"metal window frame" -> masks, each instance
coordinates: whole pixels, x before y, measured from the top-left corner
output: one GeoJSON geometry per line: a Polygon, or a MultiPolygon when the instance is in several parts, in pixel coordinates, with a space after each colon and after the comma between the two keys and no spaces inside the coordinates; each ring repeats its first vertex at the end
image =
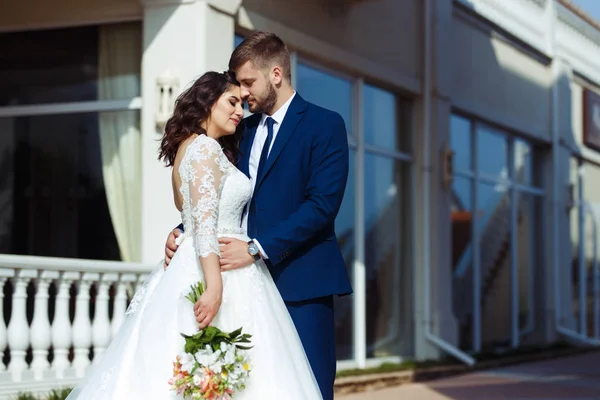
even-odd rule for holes
{"type": "Polygon", "coordinates": [[[0,118],[49,115],[100,112],[120,111],[129,110],[140,110],[142,107],[142,98],[139,96],[125,99],[104,100],[75,102],[49,103],[13,106],[4,106],[0,107],[0,118]]]}
{"type": "MultiPolygon", "coordinates": [[[[402,357],[383,357],[371,358],[367,357],[367,301],[365,249],[366,244],[365,219],[365,156],[369,154],[401,162],[408,163],[410,170],[410,211],[414,211],[414,166],[412,154],[395,151],[365,143],[364,124],[364,105],[363,94],[365,82],[364,78],[350,75],[301,56],[295,51],[291,51],[292,84],[296,89],[298,62],[306,66],[348,81],[352,84],[352,99],[351,103],[352,117],[352,128],[348,135],[349,147],[355,151],[354,174],[354,191],[355,203],[354,207],[355,251],[352,276],[354,293],[353,306],[353,330],[352,341],[353,355],[351,359],[337,361],[338,367],[344,369],[357,367],[362,368],[379,365],[383,362],[401,362],[402,357]]],[[[411,240],[410,246],[411,256],[414,252],[414,244],[411,240]]],[[[415,133],[409,128],[411,142],[415,133]]],[[[414,231],[414,222],[411,217],[409,223],[414,231]]],[[[414,257],[411,257],[411,264],[414,264],[414,257]]],[[[392,92],[396,97],[398,93],[392,92]]]]}
{"type": "MultiPolygon", "coordinates": [[[[528,295],[529,315],[528,322],[525,328],[520,330],[519,321],[519,284],[518,271],[519,267],[518,252],[518,211],[517,202],[518,196],[522,194],[545,198],[547,194],[545,189],[532,185],[523,184],[515,181],[515,143],[517,139],[531,142],[515,135],[509,130],[503,130],[497,127],[493,128],[495,132],[504,136],[507,141],[507,164],[508,178],[502,178],[480,171],[479,160],[479,127],[489,125],[475,118],[452,113],[469,121],[470,127],[469,131],[472,157],[472,170],[464,169],[457,169],[454,176],[466,178],[471,186],[471,211],[475,217],[471,220],[473,259],[472,265],[473,271],[473,328],[472,352],[477,353],[481,352],[482,345],[481,298],[481,248],[482,233],[478,226],[477,212],[480,200],[479,185],[481,183],[505,185],[510,198],[510,277],[511,347],[516,348],[520,346],[520,337],[534,330],[535,318],[533,272],[534,274],[534,265],[530,262],[530,274],[528,295]]],[[[533,158],[533,168],[537,167],[533,158]]],[[[535,152],[535,145],[531,148],[535,152]]]]}

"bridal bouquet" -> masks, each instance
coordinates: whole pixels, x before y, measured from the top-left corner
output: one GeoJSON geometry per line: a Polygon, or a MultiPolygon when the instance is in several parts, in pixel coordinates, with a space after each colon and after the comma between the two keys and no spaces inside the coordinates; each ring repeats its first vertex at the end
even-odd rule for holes
{"type": "MultiPolygon", "coordinates": [[[[173,364],[173,375],[169,382],[172,390],[183,396],[187,400],[230,400],[234,394],[244,389],[251,370],[249,359],[246,353],[250,348],[249,346],[251,335],[242,333],[242,328],[227,334],[214,326],[210,326],[191,336],[182,334],[185,340],[184,352],[177,356],[173,364]]],[[[204,282],[192,286],[192,290],[186,298],[195,304],[205,290],[204,282]]]]}

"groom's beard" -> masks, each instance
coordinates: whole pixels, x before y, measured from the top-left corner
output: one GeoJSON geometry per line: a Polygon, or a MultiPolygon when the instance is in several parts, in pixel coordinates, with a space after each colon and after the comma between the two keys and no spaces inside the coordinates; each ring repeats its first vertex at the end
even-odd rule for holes
{"type": "Polygon", "coordinates": [[[255,113],[263,113],[271,115],[274,108],[277,102],[277,93],[273,85],[269,83],[266,90],[262,95],[260,100],[257,98],[254,99],[254,104],[252,105],[249,104],[249,108],[250,112],[255,113]]]}

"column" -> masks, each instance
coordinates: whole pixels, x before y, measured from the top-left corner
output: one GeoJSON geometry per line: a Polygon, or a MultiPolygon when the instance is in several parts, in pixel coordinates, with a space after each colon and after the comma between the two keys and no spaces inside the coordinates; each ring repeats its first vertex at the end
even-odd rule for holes
{"type": "Polygon", "coordinates": [[[143,35],[142,84],[143,99],[142,118],[142,224],[142,262],[154,263],[164,256],[164,242],[169,232],[181,222],[180,215],[174,206],[170,187],[171,168],[166,168],[157,159],[159,141],[163,134],[156,126],[155,116],[158,102],[157,79],[167,72],[179,81],[180,91],[188,87],[192,81],[208,70],[215,70],[221,72],[227,69],[229,57],[233,49],[234,35],[234,16],[241,0],[214,1],[200,0],[183,2],[174,0],[143,0],[144,14],[143,35]]]}
{"type": "Polygon", "coordinates": [[[450,91],[451,75],[447,65],[451,65],[451,56],[452,3],[441,0],[431,0],[430,14],[432,42],[431,53],[422,55],[423,65],[429,57],[430,71],[430,86],[422,85],[424,91],[429,89],[430,108],[428,116],[423,115],[426,111],[425,95],[416,101],[414,117],[415,125],[415,198],[415,259],[414,282],[415,355],[418,360],[438,358],[446,353],[425,336],[428,327],[433,334],[451,346],[457,346],[457,326],[452,307],[452,270],[451,245],[450,192],[444,189],[441,179],[441,152],[449,142],[450,119],[451,113],[450,91]],[[429,254],[430,276],[430,290],[427,303],[424,292],[424,276],[423,266],[426,250],[429,254]],[[424,211],[424,200],[423,192],[426,174],[428,175],[429,193],[429,208],[424,211]],[[429,118],[430,142],[425,144],[425,117],[429,118]],[[426,306],[431,308],[430,320],[426,319],[426,306]],[[426,223],[430,234],[425,238],[423,230],[426,223]],[[424,158],[427,145],[429,150],[428,161],[424,158]],[[424,212],[429,212],[429,218],[425,220],[424,212]]]}

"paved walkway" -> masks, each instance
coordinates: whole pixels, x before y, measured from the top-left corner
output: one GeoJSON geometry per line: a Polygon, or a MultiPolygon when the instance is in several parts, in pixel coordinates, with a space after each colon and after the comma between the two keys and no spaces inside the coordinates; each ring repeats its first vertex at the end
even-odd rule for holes
{"type": "Polygon", "coordinates": [[[541,362],[524,364],[495,370],[490,370],[418,384],[412,384],[379,391],[336,397],[336,400],[460,400],[496,400],[500,399],[525,400],[600,400],[600,351],[587,354],[541,362]]]}

